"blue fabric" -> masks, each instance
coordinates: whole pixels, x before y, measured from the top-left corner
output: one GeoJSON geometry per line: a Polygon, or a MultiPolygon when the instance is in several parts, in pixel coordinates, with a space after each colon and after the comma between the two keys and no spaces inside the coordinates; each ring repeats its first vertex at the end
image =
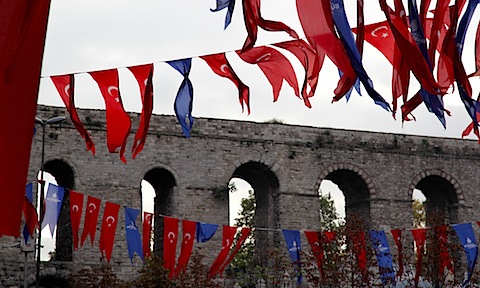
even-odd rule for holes
{"type": "Polygon", "coordinates": [[[395,272],[393,267],[392,256],[390,252],[388,241],[386,235],[384,231],[380,231],[370,230],[370,236],[371,242],[376,256],[379,268],[381,279],[384,286],[396,286],[395,277],[395,272]]]}
{"type": "Polygon", "coordinates": [[[193,100],[193,86],[188,76],[190,72],[191,68],[191,58],[181,60],[167,61],[167,63],[178,71],[184,78],[177,93],[176,99],[174,104],[174,108],[176,116],[182,127],[182,131],[186,137],[190,137],[190,132],[192,128],[193,124],[192,110],[193,100]]]}
{"type": "MultiPolygon", "coordinates": [[[[345,95],[347,102],[348,102],[352,93],[353,89],[354,88],[360,96],[362,96],[360,86],[360,82],[358,78],[355,81],[354,86],[351,88],[349,90],[345,95]]],[[[343,75],[343,74],[340,69],[339,71],[338,69],[339,75],[341,78],[343,75]]]]}
{"type": "MultiPolygon", "coordinates": [[[[32,204],[33,202],[33,185],[34,184],[30,183],[26,185],[26,197],[29,199],[32,204]]],[[[22,233],[24,238],[24,242],[27,243],[31,235],[29,234],[28,229],[26,224],[26,222],[22,233]]]]}
{"type": "Polygon", "coordinates": [[[301,269],[300,256],[301,246],[300,231],[296,230],[282,230],[283,235],[286,242],[287,248],[289,252],[290,258],[293,263],[296,267],[295,271],[297,276],[297,280],[298,284],[302,284],[302,278],[301,269]]]}
{"type": "Polygon", "coordinates": [[[334,22],[341,40],[351,63],[352,67],[356,73],[358,78],[364,86],[368,94],[374,101],[378,105],[390,112],[391,112],[390,106],[386,100],[373,88],[373,84],[362,64],[360,54],[356,46],[354,38],[345,12],[343,0],[331,0],[332,13],[334,22]]]}
{"type": "Polygon", "coordinates": [[[469,282],[475,266],[478,254],[478,248],[474,232],[471,223],[465,223],[461,224],[457,224],[452,226],[457,234],[458,237],[463,247],[466,254],[468,266],[468,272],[467,277],[462,284],[463,287],[469,282]]]}
{"type": "Polygon", "coordinates": [[[61,208],[65,190],[63,189],[65,188],[49,183],[47,193],[45,199],[45,213],[44,218],[41,225],[41,230],[49,224],[50,231],[53,238],[54,231],[57,224],[59,215],[61,208]]]}
{"type": "Polygon", "coordinates": [[[212,13],[213,12],[217,12],[222,10],[226,8],[228,8],[227,11],[225,21],[224,29],[226,29],[231,22],[232,16],[234,9],[235,4],[235,0],[217,0],[216,3],[217,8],[215,9],[210,9],[212,13]]]}
{"type": "Polygon", "coordinates": [[[138,228],[136,224],[136,219],[140,212],[139,210],[126,207],[124,209],[125,215],[126,239],[128,248],[128,252],[130,260],[133,266],[133,258],[135,251],[139,257],[143,260],[143,254],[142,243],[140,235],[138,228]]]}
{"type": "Polygon", "coordinates": [[[206,242],[212,238],[216,231],[218,227],[218,224],[212,224],[197,222],[196,235],[197,242],[200,243],[206,242]]]}

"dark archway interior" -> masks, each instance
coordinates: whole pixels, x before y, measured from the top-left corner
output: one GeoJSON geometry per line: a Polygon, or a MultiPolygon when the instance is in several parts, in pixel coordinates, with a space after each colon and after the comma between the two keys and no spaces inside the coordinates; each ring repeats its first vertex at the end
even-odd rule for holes
{"type": "Polygon", "coordinates": [[[72,190],[74,188],[75,180],[73,171],[69,165],[60,160],[53,160],[48,162],[44,166],[44,171],[50,173],[55,178],[57,185],[66,188],[64,197],[61,208],[57,226],[56,239],[55,260],[62,261],[72,261],[73,244],[70,214],[70,207],[69,194],[68,190],[72,190]]]}
{"type": "Polygon", "coordinates": [[[435,175],[430,175],[419,181],[415,188],[421,191],[424,195],[426,199],[425,204],[425,208],[427,219],[427,226],[438,224],[434,222],[443,222],[447,224],[458,223],[458,201],[455,189],[451,183],[442,177],[435,175]]]}
{"type": "Polygon", "coordinates": [[[354,214],[358,218],[363,220],[367,226],[370,222],[370,194],[367,186],[363,178],[354,171],[344,169],[340,169],[329,173],[325,179],[331,181],[336,184],[343,193],[345,198],[345,207],[346,219],[348,222],[348,216],[354,214]]]}
{"type": "Polygon", "coordinates": [[[144,180],[150,183],[155,191],[154,206],[154,229],[153,227],[154,235],[154,254],[158,256],[163,257],[163,218],[158,215],[171,215],[173,190],[176,185],[175,179],[172,173],[163,168],[154,168],[145,174],[144,180]]]}

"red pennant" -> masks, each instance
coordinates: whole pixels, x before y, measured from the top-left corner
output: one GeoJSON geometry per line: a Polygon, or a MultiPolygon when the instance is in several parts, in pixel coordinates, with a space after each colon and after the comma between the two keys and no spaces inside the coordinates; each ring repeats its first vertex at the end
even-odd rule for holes
{"type": "Polygon", "coordinates": [[[38,216],[35,208],[28,198],[28,197],[25,196],[23,207],[23,213],[28,232],[30,235],[34,235],[35,228],[38,227],[38,216]]]}
{"type": "Polygon", "coordinates": [[[88,72],[97,83],[100,89],[102,95],[105,101],[106,107],[107,137],[107,146],[110,153],[116,153],[120,152],[120,157],[123,162],[127,163],[124,155],[127,138],[130,132],[131,124],[131,120],[129,115],[124,109],[121,98],[119,88],[119,84],[118,71],[115,69],[100,71],[88,72]]]}
{"type": "Polygon", "coordinates": [[[223,227],[222,236],[222,247],[217,257],[210,268],[208,272],[208,277],[212,277],[216,275],[219,271],[222,265],[225,261],[230,251],[230,248],[233,242],[237,229],[237,227],[228,226],[224,225],[223,227]]]}
{"type": "Polygon", "coordinates": [[[106,201],[103,217],[101,229],[100,239],[99,246],[102,257],[105,257],[108,263],[110,261],[113,248],[114,241],[116,229],[118,221],[118,214],[120,207],[120,205],[106,201]]]}
{"type": "Polygon", "coordinates": [[[317,265],[319,269],[322,280],[326,279],[325,278],[325,275],[323,267],[323,257],[324,249],[323,244],[321,240],[321,232],[313,231],[304,231],[305,235],[310,245],[313,254],[316,260],[317,265]]]}
{"type": "Polygon", "coordinates": [[[435,17],[429,21],[426,18],[426,27],[425,34],[430,40],[429,48],[428,53],[430,61],[431,59],[432,71],[435,67],[435,51],[442,46],[437,44],[443,43],[443,39],[442,39],[445,35],[446,31],[445,26],[443,20],[447,11],[450,0],[437,0],[435,12],[435,17]]]}
{"type": "Polygon", "coordinates": [[[19,237],[23,205],[31,150],[32,134],[37,105],[37,98],[40,81],[40,75],[50,1],[46,0],[39,1],[0,1],[0,88],[0,118],[3,124],[0,129],[3,141],[0,141],[0,179],[3,187],[9,187],[0,191],[0,235],[19,237]]]}
{"type": "Polygon", "coordinates": [[[480,76],[480,21],[477,27],[475,42],[475,64],[476,62],[475,69],[476,69],[474,73],[470,74],[469,77],[478,76],[480,76]]]}
{"type": "Polygon", "coordinates": [[[163,248],[164,264],[165,269],[169,270],[169,278],[173,277],[175,269],[176,251],[178,235],[178,223],[180,221],[176,218],[164,217],[164,244],[163,248]]]}
{"type": "MultiPolygon", "coordinates": [[[[392,33],[390,29],[387,21],[382,21],[384,22],[380,22],[367,25],[364,27],[365,33],[365,40],[373,46],[384,55],[391,64],[393,64],[394,59],[393,59],[395,43],[395,40],[392,33]]],[[[356,28],[352,28],[352,33],[358,33],[356,28]]]]}
{"type": "Polygon", "coordinates": [[[420,228],[416,229],[410,230],[414,239],[416,250],[417,255],[416,268],[414,280],[415,282],[415,287],[418,287],[418,283],[421,271],[423,255],[424,253],[424,247],[425,245],[427,228],[420,228]]]}
{"type": "Polygon", "coordinates": [[[367,257],[366,248],[365,250],[366,245],[365,236],[363,232],[364,231],[355,231],[353,235],[353,251],[356,257],[358,267],[360,270],[364,279],[364,282],[367,283],[368,281],[367,257]]]}
{"type": "Polygon", "coordinates": [[[445,269],[447,269],[453,273],[454,271],[447,245],[448,242],[447,227],[446,225],[440,225],[442,226],[435,227],[436,237],[438,241],[438,245],[440,256],[439,270],[439,274],[437,274],[441,277],[444,277],[445,271],[445,269]]]}
{"type": "Polygon", "coordinates": [[[365,31],[364,10],[364,0],[357,0],[357,32],[356,45],[360,55],[362,56],[363,55],[363,51],[365,36],[365,31]]]}
{"type": "Polygon", "coordinates": [[[295,72],[289,60],[281,53],[275,49],[267,46],[259,46],[261,47],[256,47],[244,52],[237,51],[238,54],[243,61],[252,64],[257,64],[263,72],[272,86],[273,89],[274,101],[277,101],[282,85],[284,78],[294,90],[295,95],[299,98],[299,89],[295,72]]]}
{"type": "Polygon", "coordinates": [[[78,233],[79,231],[81,219],[83,208],[84,195],[80,193],[71,190],[69,191],[70,203],[70,217],[71,221],[73,238],[74,246],[74,250],[78,250],[79,237],[78,233]]]}
{"type": "Polygon", "coordinates": [[[204,60],[209,65],[213,72],[222,77],[224,77],[232,81],[236,85],[239,90],[239,100],[242,107],[242,113],[244,108],[244,103],[247,107],[248,114],[250,114],[249,96],[249,87],[244,84],[235,73],[230,64],[226,58],[225,53],[216,54],[205,56],[199,57],[204,60]]]}
{"type": "Polygon", "coordinates": [[[93,247],[93,242],[95,237],[98,217],[100,209],[101,200],[94,197],[88,196],[86,208],[85,213],[84,226],[81,237],[81,246],[83,247],[84,243],[88,236],[90,236],[91,243],[93,247]]]}
{"type": "Polygon", "coordinates": [[[194,243],[196,228],[197,223],[193,221],[186,220],[182,220],[182,226],[183,234],[180,257],[179,255],[177,266],[175,271],[175,275],[177,275],[181,272],[185,271],[192,252],[194,243]]]}
{"type": "Polygon", "coordinates": [[[150,250],[151,244],[150,245],[151,240],[152,222],[153,213],[144,212],[143,219],[143,225],[142,234],[143,232],[142,241],[143,255],[145,259],[151,255],[151,248],[150,250]]]}
{"type": "Polygon", "coordinates": [[[224,270],[231,262],[237,253],[240,249],[242,245],[250,233],[251,232],[251,228],[245,227],[243,228],[242,228],[240,233],[241,233],[240,237],[237,242],[232,252],[229,257],[223,264],[220,268],[218,272],[219,275],[222,276],[224,270]]]}
{"type": "Polygon", "coordinates": [[[394,229],[396,230],[391,230],[392,235],[397,247],[398,254],[398,266],[399,268],[397,274],[399,278],[402,277],[404,269],[403,260],[403,252],[402,235],[402,231],[399,229],[394,229]]]}
{"type": "Polygon", "coordinates": [[[63,101],[70,116],[70,118],[75,127],[85,141],[86,142],[87,150],[91,150],[93,156],[95,153],[95,146],[88,132],[81,121],[78,115],[74,102],[74,74],[69,74],[71,75],[55,76],[50,77],[56,88],[62,100],[63,101]]]}
{"type": "Polygon", "coordinates": [[[132,148],[132,158],[135,159],[136,155],[143,149],[146,139],[150,121],[153,109],[153,64],[130,67],[128,68],[132,73],[135,77],[137,81],[139,86],[142,103],[142,111],[140,117],[139,127],[136,133],[134,141],[132,148]]]}

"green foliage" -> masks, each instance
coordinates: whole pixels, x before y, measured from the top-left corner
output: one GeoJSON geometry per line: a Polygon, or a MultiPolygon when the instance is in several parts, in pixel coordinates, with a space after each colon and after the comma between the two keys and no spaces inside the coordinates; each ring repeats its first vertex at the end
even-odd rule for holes
{"type": "Polygon", "coordinates": [[[332,230],[340,226],[344,225],[344,221],[340,219],[338,214],[333,200],[330,194],[326,194],[320,193],[319,199],[320,203],[320,227],[325,230],[332,230]]]}
{"type": "Polygon", "coordinates": [[[426,225],[426,213],[424,203],[418,199],[414,199],[413,204],[412,202],[413,218],[413,227],[418,228],[425,227],[426,225]]]}
{"type": "Polygon", "coordinates": [[[68,279],[68,283],[70,287],[81,288],[97,288],[119,287],[123,287],[124,283],[118,279],[116,275],[113,271],[111,267],[107,265],[103,265],[90,269],[82,269],[77,272],[70,275],[68,279]]]}
{"type": "Polygon", "coordinates": [[[277,124],[284,124],[284,120],[276,118],[274,118],[264,121],[264,123],[277,124]]]}
{"type": "Polygon", "coordinates": [[[153,288],[168,288],[175,287],[174,283],[168,278],[168,272],[163,266],[163,262],[161,258],[156,256],[153,256],[146,258],[143,267],[139,271],[139,277],[133,281],[125,285],[130,288],[136,287],[153,288]]]}

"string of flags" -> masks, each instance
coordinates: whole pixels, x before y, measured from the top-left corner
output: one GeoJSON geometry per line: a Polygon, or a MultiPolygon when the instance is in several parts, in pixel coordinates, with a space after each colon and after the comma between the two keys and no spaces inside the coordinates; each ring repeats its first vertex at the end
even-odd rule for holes
{"type": "MultiPolygon", "coordinates": [[[[448,0],[438,0],[434,10],[427,11],[430,1],[422,0],[419,10],[415,0],[408,0],[407,10],[401,0],[394,0],[394,8],[390,7],[385,0],[379,0],[379,4],[386,17],[386,21],[365,25],[363,0],[357,0],[357,27],[352,28],[346,15],[343,0],[318,1],[296,0],[297,13],[305,36],[304,40],[292,29],[282,22],[264,19],[261,14],[260,0],[243,0],[242,4],[247,36],[242,49],[235,51],[244,62],[260,67],[270,83],[273,91],[273,101],[277,101],[284,80],[293,88],[295,95],[311,108],[310,98],[314,96],[317,87],[319,75],[326,55],[338,68],[340,79],[334,93],[333,101],[338,101],[344,97],[348,100],[354,87],[360,95],[360,82],[375,103],[396,117],[398,98],[402,98],[401,115],[402,121],[414,120],[413,111],[422,103],[436,116],[442,125],[446,127],[445,114],[451,114],[444,106],[443,99],[455,82],[461,100],[472,121],[462,133],[462,138],[473,132],[480,138],[478,128],[480,108],[479,100],[472,98],[472,88],[468,78],[480,76],[480,22],[477,29],[475,44],[475,71],[468,75],[461,58],[467,31],[479,0],[469,0],[465,10],[462,15],[466,0],[456,0],[452,6],[448,0]],[[392,105],[376,90],[362,62],[362,56],[365,40],[382,53],[392,66],[392,105]],[[259,27],[267,31],[281,31],[290,35],[292,40],[267,46],[255,46],[259,27]],[[305,74],[301,88],[297,80],[296,74],[290,62],[280,50],[290,51],[302,64],[305,74]],[[411,72],[422,86],[414,96],[408,95],[411,72]]],[[[108,70],[88,72],[97,83],[106,104],[107,144],[110,153],[119,153],[121,161],[126,162],[125,154],[127,138],[131,128],[131,121],[123,107],[117,68],[108,70]]],[[[132,148],[132,159],[143,149],[153,108],[153,63],[128,68],[138,81],[143,108],[132,148]]],[[[185,136],[189,138],[194,120],[192,115],[194,90],[189,75],[192,65],[192,57],[166,62],[183,76],[174,104],[175,113],[185,136]]],[[[240,105],[250,113],[250,89],[238,76],[226,57],[227,52],[200,56],[218,76],[229,79],[238,88],[240,105]]],[[[50,77],[59,93],[76,128],[85,140],[87,149],[95,154],[94,143],[77,115],[74,98],[74,74],[50,77]]],[[[235,5],[235,0],[217,0],[213,13],[227,9],[224,26],[225,30],[231,22],[235,5]]]]}
{"type": "MultiPolygon", "coordinates": [[[[322,279],[326,278],[323,266],[325,245],[335,240],[337,236],[334,231],[320,231],[261,228],[238,227],[222,225],[222,247],[208,271],[208,277],[221,276],[253,229],[258,230],[281,231],[285,240],[288,253],[293,266],[298,284],[302,283],[302,270],[300,257],[302,249],[301,232],[304,233],[315,259],[322,279]]],[[[49,183],[45,200],[45,213],[40,222],[41,229],[48,226],[53,238],[65,193],[69,193],[70,201],[70,216],[74,249],[77,250],[83,246],[89,236],[92,247],[93,246],[102,199],[88,196],[83,210],[84,194],[49,183]],[[83,214],[84,220],[83,232],[79,238],[80,225],[83,214]]],[[[204,243],[210,240],[218,230],[219,225],[176,218],[164,215],[156,215],[163,218],[163,254],[164,266],[169,272],[169,277],[174,278],[186,270],[193,249],[195,238],[198,243],[204,243]],[[178,240],[181,240],[180,255],[176,258],[178,240]],[[183,237],[179,239],[179,225],[181,219],[183,237]]],[[[397,270],[394,267],[386,232],[382,230],[370,230],[367,240],[363,231],[355,231],[351,236],[358,267],[365,283],[369,282],[366,245],[372,245],[378,264],[380,276],[383,283],[393,283],[404,274],[402,241],[405,229],[392,229],[390,232],[397,248],[397,270]]],[[[144,212],[142,222],[142,236],[136,223],[140,210],[124,206],[126,239],[129,258],[132,264],[135,253],[143,260],[151,255],[152,213],[144,212]]],[[[453,274],[453,267],[447,246],[447,224],[431,228],[421,228],[409,229],[414,240],[416,255],[416,266],[414,280],[417,285],[420,276],[428,229],[434,229],[440,253],[439,271],[450,270],[453,274]]],[[[103,216],[100,229],[99,248],[103,259],[110,263],[119,216],[120,205],[105,200],[103,216]]],[[[468,266],[464,285],[470,281],[478,256],[478,245],[471,222],[451,225],[456,233],[466,255],[468,266]]],[[[39,225],[37,213],[32,203],[32,182],[26,186],[24,209],[25,226],[23,232],[25,243],[33,239],[31,235],[39,225]]]]}

